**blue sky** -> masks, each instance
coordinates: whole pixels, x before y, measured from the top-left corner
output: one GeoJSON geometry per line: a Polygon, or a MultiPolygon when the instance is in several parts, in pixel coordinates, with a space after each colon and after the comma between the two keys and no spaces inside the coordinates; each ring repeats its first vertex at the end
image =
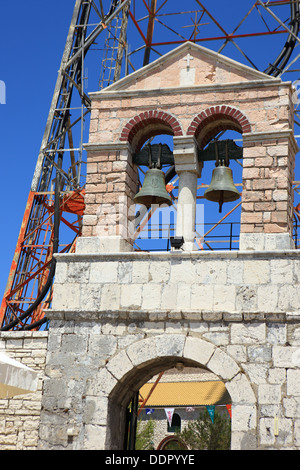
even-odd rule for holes
{"type": "Polygon", "coordinates": [[[1,300],[6,283],[20,228],[40,146],[48,114],[54,88],[73,9],[73,0],[42,2],[35,0],[25,1],[18,0],[14,2],[1,2],[1,13],[0,43],[1,47],[0,80],[4,81],[6,86],[6,105],[0,104],[0,141],[2,210],[0,216],[0,294],[1,300]]]}
{"type": "MultiPolygon", "coordinates": [[[[1,47],[0,78],[6,85],[6,104],[0,104],[0,140],[2,207],[0,218],[0,299],[2,299],[23,216],[54,89],[67,34],[73,11],[75,0],[53,0],[49,2],[16,0],[12,2],[1,2],[1,13],[0,43],[1,47]]],[[[222,24],[227,25],[229,31],[234,29],[253,3],[253,0],[233,1],[224,2],[220,0],[213,2],[206,0],[204,4],[213,11],[222,24]],[[242,4],[242,11],[238,11],[238,5],[242,4]]],[[[259,38],[242,44],[245,50],[255,58],[259,67],[263,69],[272,59],[281,45],[283,36],[279,35],[271,38],[259,38]]],[[[255,16],[241,27],[240,32],[250,32],[261,27],[259,17],[255,16]]],[[[223,53],[243,62],[246,62],[237,48],[231,45],[224,49],[223,53]]],[[[217,42],[203,43],[203,45],[217,50],[219,46],[217,42]]],[[[203,17],[202,32],[204,36],[210,33],[203,17]]],[[[178,11],[183,2],[177,0],[173,0],[174,9],[178,11]]],[[[218,35],[220,31],[215,25],[213,34],[218,35]]],[[[190,14],[183,21],[191,20],[194,14],[190,14]]],[[[285,79],[295,80],[298,76],[293,75],[285,79]]],[[[186,31],[181,23],[180,29],[184,35],[186,31]]],[[[162,28],[161,37],[168,33],[162,28]]],[[[162,22],[167,19],[161,16],[162,22]]],[[[105,6],[110,1],[104,1],[105,6]]]]}

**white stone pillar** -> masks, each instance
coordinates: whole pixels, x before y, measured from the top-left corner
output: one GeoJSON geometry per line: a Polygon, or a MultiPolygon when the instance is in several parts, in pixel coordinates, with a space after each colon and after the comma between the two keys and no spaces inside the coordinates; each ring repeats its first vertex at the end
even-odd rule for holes
{"type": "Polygon", "coordinates": [[[178,202],[177,209],[176,236],[184,238],[184,243],[182,247],[183,251],[190,251],[194,250],[196,210],[197,198],[197,181],[201,174],[202,165],[199,163],[197,153],[197,143],[193,137],[174,137],[174,155],[176,172],[179,176],[178,202]]]}

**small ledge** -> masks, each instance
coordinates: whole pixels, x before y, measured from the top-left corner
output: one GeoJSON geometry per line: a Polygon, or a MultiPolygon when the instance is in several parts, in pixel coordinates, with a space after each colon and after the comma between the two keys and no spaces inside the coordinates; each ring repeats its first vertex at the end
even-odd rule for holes
{"type": "Polygon", "coordinates": [[[97,311],[67,310],[54,310],[50,309],[45,311],[46,317],[50,320],[56,320],[80,322],[95,322],[108,321],[118,323],[134,322],[137,323],[152,323],[154,324],[164,322],[171,324],[172,322],[176,323],[183,320],[190,323],[209,322],[218,322],[223,321],[229,323],[247,323],[267,322],[278,323],[300,321],[300,312],[263,312],[259,311],[246,313],[237,312],[211,311],[182,311],[160,310],[151,311],[143,310],[120,309],[116,310],[97,311]],[[176,312],[176,317],[173,316],[176,312]]]}
{"type": "Polygon", "coordinates": [[[88,261],[92,262],[113,261],[119,261],[164,260],[175,261],[184,260],[189,260],[193,261],[207,259],[207,260],[216,259],[276,259],[285,258],[296,259],[300,258],[300,250],[292,249],[287,250],[273,250],[269,251],[265,250],[260,251],[252,250],[226,251],[201,251],[185,252],[181,251],[163,252],[130,252],[108,253],[81,253],[55,254],[54,256],[58,262],[79,262],[88,261]]]}

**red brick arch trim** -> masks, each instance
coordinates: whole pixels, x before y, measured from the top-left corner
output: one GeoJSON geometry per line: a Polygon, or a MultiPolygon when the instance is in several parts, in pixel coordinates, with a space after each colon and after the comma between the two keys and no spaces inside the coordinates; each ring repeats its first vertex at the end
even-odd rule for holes
{"type": "Polygon", "coordinates": [[[182,136],[183,132],[181,126],[175,117],[163,111],[155,110],[151,110],[149,111],[144,111],[130,120],[123,129],[120,137],[120,141],[127,141],[132,144],[134,140],[137,147],[141,147],[144,142],[151,137],[163,133],[176,136],[182,136]]]}
{"type": "Polygon", "coordinates": [[[251,126],[245,115],[237,109],[226,105],[220,105],[218,106],[210,107],[200,113],[194,118],[187,131],[187,135],[193,135],[197,140],[201,133],[201,146],[203,147],[217,133],[223,130],[232,129],[242,133],[247,133],[251,132],[251,126]],[[209,130],[205,131],[206,126],[209,130]]]}

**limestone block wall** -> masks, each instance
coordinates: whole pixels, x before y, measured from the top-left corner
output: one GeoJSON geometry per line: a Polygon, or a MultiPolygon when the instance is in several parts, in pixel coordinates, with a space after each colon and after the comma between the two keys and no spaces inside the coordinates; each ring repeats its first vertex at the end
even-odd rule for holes
{"type": "Polygon", "coordinates": [[[214,319],[234,320],[271,319],[300,319],[299,306],[300,259],[298,251],[289,250],[285,251],[264,251],[260,252],[244,251],[227,252],[145,253],[134,253],[58,255],[57,275],[52,309],[56,311],[78,311],[84,306],[84,311],[90,311],[100,315],[109,311],[120,317],[124,310],[129,319],[136,314],[152,321],[163,319],[195,319],[199,320],[214,319]]]}
{"type": "Polygon", "coordinates": [[[163,253],[76,254],[58,256],[57,270],[52,311],[48,312],[51,324],[41,420],[39,448],[64,449],[123,449],[123,432],[125,428],[125,410],[134,392],[154,375],[173,366],[179,357],[187,366],[203,365],[223,380],[232,400],[232,449],[300,449],[300,352],[299,291],[300,261],[298,252],[292,250],[283,252],[163,253]]]}
{"type": "Polygon", "coordinates": [[[41,405],[42,389],[46,360],[48,336],[48,332],[0,332],[0,348],[4,350],[7,355],[12,358],[35,370],[39,373],[39,377],[38,388],[36,392],[17,396],[9,399],[0,399],[0,450],[37,450],[41,405]]]}

